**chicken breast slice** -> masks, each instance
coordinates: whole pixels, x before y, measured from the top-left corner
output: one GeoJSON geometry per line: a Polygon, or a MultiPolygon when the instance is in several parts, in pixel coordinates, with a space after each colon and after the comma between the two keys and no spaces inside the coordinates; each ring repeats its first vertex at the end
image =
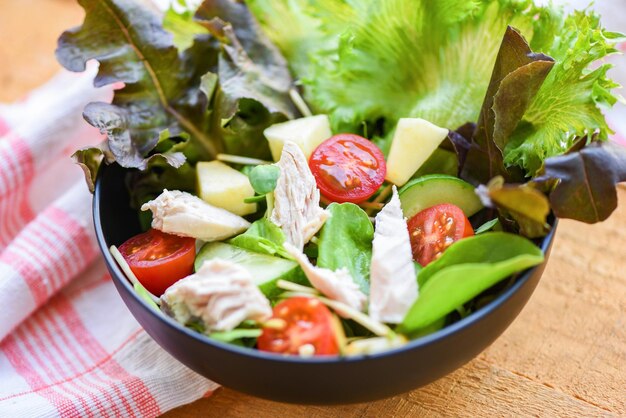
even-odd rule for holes
{"type": "Polygon", "coordinates": [[[343,303],[359,311],[363,311],[367,300],[366,295],[362,292],[357,284],[353,280],[348,270],[344,268],[334,271],[312,265],[305,254],[294,246],[285,242],[284,247],[287,251],[299,264],[312,285],[323,294],[329,298],[343,303]]]}
{"type": "Polygon", "coordinates": [[[199,198],[187,192],[164,190],[157,198],[146,203],[140,207],[142,211],[151,210],[153,215],[152,227],[167,233],[199,239],[206,241],[217,241],[229,238],[245,231],[250,227],[250,223],[243,218],[220,208],[210,205],[199,198]]]}
{"type": "Polygon", "coordinates": [[[286,241],[301,251],[306,243],[317,233],[329,216],[328,212],[320,207],[320,193],[317,187],[315,179],[308,165],[307,160],[302,151],[294,142],[287,141],[284,145],[280,159],[277,164],[281,171],[274,193],[274,207],[270,219],[275,224],[281,228],[285,235],[286,241]]]}
{"type": "Polygon", "coordinates": [[[400,323],[418,296],[418,287],[416,278],[415,267],[413,263],[409,232],[402,211],[396,186],[393,186],[393,194],[391,199],[378,214],[375,219],[375,228],[370,275],[370,292],[369,315],[375,320],[386,323],[400,323]]]}
{"type": "Polygon", "coordinates": [[[272,316],[272,310],[268,300],[253,282],[250,273],[243,268],[229,261],[218,259],[213,259],[205,262],[197,272],[177,282],[168,288],[161,297],[165,311],[175,318],[178,322],[186,324],[194,320],[201,321],[207,332],[232,330],[245,320],[263,321],[272,316]]]}

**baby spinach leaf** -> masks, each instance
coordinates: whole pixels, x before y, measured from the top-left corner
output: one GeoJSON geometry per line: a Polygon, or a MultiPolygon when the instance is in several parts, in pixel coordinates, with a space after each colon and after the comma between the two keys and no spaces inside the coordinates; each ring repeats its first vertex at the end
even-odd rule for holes
{"type": "Polygon", "coordinates": [[[255,192],[260,195],[264,195],[273,191],[276,187],[277,181],[280,175],[280,169],[277,165],[260,165],[253,168],[248,175],[251,184],[255,192]]]}
{"type": "Polygon", "coordinates": [[[262,218],[254,222],[246,232],[229,240],[228,243],[252,251],[264,254],[273,255],[277,255],[286,258],[291,259],[291,255],[282,247],[285,240],[285,236],[281,229],[266,218],[262,218]]]}
{"type": "Polygon", "coordinates": [[[475,231],[475,235],[477,235],[490,231],[494,229],[498,226],[499,222],[499,218],[496,218],[486,222],[478,228],[475,231]]]}
{"type": "Polygon", "coordinates": [[[530,241],[517,235],[501,232],[491,232],[460,240],[448,248],[439,259],[429,264],[419,273],[418,280],[420,287],[419,297],[409,311],[400,327],[402,332],[412,333],[435,322],[497,283],[512,274],[541,263],[544,258],[541,250],[530,241]]]}
{"type": "Polygon", "coordinates": [[[327,207],[331,215],[321,230],[318,242],[318,253],[317,266],[335,270],[346,267],[349,271],[353,279],[365,294],[369,294],[369,278],[374,228],[367,214],[357,205],[350,203],[337,204],[333,203],[327,207]]]}
{"type": "Polygon", "coordinates": [[[544,172],[536,181],[551,179],[559,182],[549,196],[551,206],[556,216],[564,218],[570,218],[589,223],[599,222],[607,219],[617,206],[617,194],[615,188],[615,184],[626,180],[626,148],[613,142],[594,142],[581,149],[561,156],[549,158],[545,161],[544,172]]]}

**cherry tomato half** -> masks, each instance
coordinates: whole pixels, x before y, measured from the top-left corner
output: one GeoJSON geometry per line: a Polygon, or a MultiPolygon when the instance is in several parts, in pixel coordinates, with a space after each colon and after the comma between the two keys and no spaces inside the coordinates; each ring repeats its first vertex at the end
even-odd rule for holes
{"type": "Polygon", "coordinates": [[[365,201],[377,191],[384,181],[386,173],[386,164],[381,150],[369,140],[354,134],[340,134],[332,137],[320,144],[314,151],[309,160],[309,165],[321,192],[326,198],[335,202],[346,202],[359,203],[365,201]]]}
{"type": "Polygon", "coordinates": [[[339,348],[333,325],[332,313],[324,304],[315,298],[303,297],[292,297],[277,304],[273,310],[273,319],[279,319],[283,321],[274,321],[283,326],[264,327],[262,335],[258,338],[258,350],[287,354],[301,354],[300,348],[308,344],[314,348],[313,355],[335,355],[339,353],[339,348]]]}
{"type": "Polygon", "coordinates": [[[118,249],[141,284],[149,291],[157,296],[162,295],[169,286],[192,273],[195,256],[195,239],[168,234],[155,229],[151,229],[146,232],[135,236],[123,243],[118,249]]]}
{"type": "Polygon", "coordinates": [[[408,221],[408,228],[410,235],[411,245],[414,259],[424,266],[436,259],[453,243],[463,238],[474,235],[473,229],[468,219],[460,208],[452,204],[441,204],[426,209],[420,212],[408,221]]]}

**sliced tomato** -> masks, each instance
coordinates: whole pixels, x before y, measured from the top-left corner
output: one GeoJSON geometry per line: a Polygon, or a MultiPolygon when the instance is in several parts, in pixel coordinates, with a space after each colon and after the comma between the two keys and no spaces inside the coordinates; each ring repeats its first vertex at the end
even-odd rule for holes
{"type": "Polygon", "coordinates": [[[273,318],[280,321],[273,321],[272,327],[265,327],[262,334],[258,339],[258,350],[287,354],[300,354],[307,352],[317,355],[334,355],[339,353],[339,347],[333,325],[332,312],[318,299],[306,297],[292,297],[277,304],[273,310],[273,318]]]}
{"type": "Polygon", "coordinates": [[[377,191],[384,181],[386,173],[386,164],[381,150],[369,140],[354,134],[340,134],[332,137],[320,144],[314,151],[309,160],[309,165],[321,192],[327,199],[336,202],[346,202],[359,203],[365,201],[377,191]]]}
{"type": "Polygon", "coordinates": [[[137,278],[146,289],[157,296],[162,295],[169,286],[192,273],[195,256],[195,239],[168,234],[155,229],[151,229],[146,232],[135,236],[123,243],[118,249],[137,278]]]}
{"type": "Polygon", "coordinates": [[[474,235],[473,229],[468,219],[460,208],[452,204],[441,204],[426,209],[418,213],[408,221],[408,227],[410,235],[411,245],[414,259],[424,266],[436,259],[453,243],[465,237],[474,235]]]}

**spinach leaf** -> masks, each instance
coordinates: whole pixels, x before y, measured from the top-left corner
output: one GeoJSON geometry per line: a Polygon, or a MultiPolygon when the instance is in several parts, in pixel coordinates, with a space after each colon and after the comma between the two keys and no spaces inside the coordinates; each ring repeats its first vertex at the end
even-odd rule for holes
{"type": "Polygon", "coordinates": [[[458,241],[447,249],[441,257],[424,268],[418,275],[420,290],[419,297],[409,311],[400,327],[401,331],[410,334],[430,325],[505,278],[512,274],[541,263],[544,258],[541,250],[530,241],[517,235],[501,232],[491,232],[458,241]]]}
{"type": "Polygon", "coordinates": [[[281,229],[266,218],[262,218],[254,222],[246,232],[229,240],[228,243],[252,251],[264,254],[273,255],[277,255],[286,258],[291,259],[291,255],[282,247],[285,240],[285,236],[281,229]]]}
{"type": "Polygon", "coordinates": [[[486,222],[475,230],[475,235],[479,235],[489,231],[493,230],[498,227],[499,222],[499,218],[496,218],[486,222]]]}
{"type": "Polygon", "coordinates": [[[318,254],[317,265],[321,267],[336,270],[344,267],[348,269],[353,279],[365,294],[369,294],[369,283],[370,265],[372,253],[372,244],[374,228],[367,214],[357,205],[350,203],[337,204],[333,203],[327,207],[331,215],[321,230],[318,242],[318,254]]]}

